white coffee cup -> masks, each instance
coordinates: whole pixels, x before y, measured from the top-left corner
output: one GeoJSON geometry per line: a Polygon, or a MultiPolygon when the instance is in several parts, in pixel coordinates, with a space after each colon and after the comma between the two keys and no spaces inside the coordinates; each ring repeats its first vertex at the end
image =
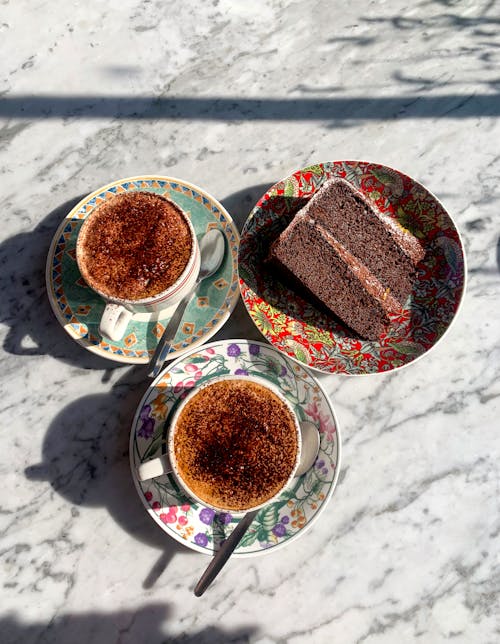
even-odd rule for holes
{"type": "Polygon", "coordinates": [[[176,281],[166,289],[150,297],[134,300],[111,296],[99,290],[85,274],[83,267],[83,242],[85,230],[99,206],[88,215],[80,230],[76,246],[76,258],[81,273],[90,288],[98,294],[106,303],[99,325],[99,333],[104,337],[116,342],[122,338],[133,315],[138,313],[155,314],[171,307],[179,302],[194,286],[200,270],[200,249],[193,226],[189,218],[178,205],[161,194],[162,198],[174,205],[177,210],[187,224],[191,235],[191,252],[186,266],[176,281]]]}
{"type": "Polygon", "coordinates": [[[213,379],[195,388],[180,402],[173,415],[169,425],[167,441],[167,453],[140,464],[136,470],[137,476],[140,481],[144,481],[162,476],[166,474],[172,474],[180,487],[186,494],[200,504],[210,507],[216,511],[229,512],[236,515],[252,511],[273,502],[291,483],[295,475],[300,462],[302,442],[299,419],[290,403],[276,386],[264,378],[252,376],[225,375],[213,379]],[[179,467],[175,453],[175,444],[177,425],[179,419],[188,403],[198,396],[203,389],[218,382],[237,380],[247,383],[254,383],[267,389],[283,403],[290,413],[295,434],[297,447],[294,465],[287,477],[283,479],[279,488],[273,495],[257,505],[240,509],[221,507],[208,502],[197,494],[184,479],[179,467]]]}

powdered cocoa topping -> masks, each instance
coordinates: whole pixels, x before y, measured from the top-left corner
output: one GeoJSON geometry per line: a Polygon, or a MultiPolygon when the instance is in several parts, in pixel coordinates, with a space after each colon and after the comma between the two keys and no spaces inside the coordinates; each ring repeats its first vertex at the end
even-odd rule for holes
{"type": "Polygon", "coordinates": [[[107,296],[130,300],[137,300],[154,296],[167,289],[176,282],[184,270],[190,258],[193,242],[189,226],[181,209],[163,196],[153,193],[137,191],[120,194],[109,199],[93,211],[84,224],[80,233],[78,247],[78,263],[83,276],[89,285],[107,296]]]}
{"type": "Polygon", "coordinates": [[[278,492],[291,475],[297,458],[298,440],[293,416],[285,403],[269,389],[257,383],[244,380],[236,379],[209,384],[190,400],[180,414],[175,430],[174,449],[180,475],[188,486],[198,497],[211,505],[229,510],[242,511],[265,502],[278,492]]]}

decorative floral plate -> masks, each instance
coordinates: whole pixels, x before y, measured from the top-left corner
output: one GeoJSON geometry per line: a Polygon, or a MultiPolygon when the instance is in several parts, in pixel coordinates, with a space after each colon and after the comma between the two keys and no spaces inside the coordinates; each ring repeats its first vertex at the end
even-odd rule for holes
{"type": "Polygon", "coordinates": [[[298,171],[276,184],[262,196],[252,211],[243,229],[239,254],[240,289],[247,309],[256,326],[273,345],[286,354],[312,368],[325,372],[355,375],[388,371],[409,364],[433,347],[448,329],[458,310],[465,288],[465,255],[458,231],[442,205],[425,187],[398,171],[378,164],[355,161],[336,161],[311,166],[298,171]],[[376,342],[361,339],[338,320],[321,312],[280,282],[265,265],[264,261],[270,245],[296,213],[319,188],[326,178],[343,177],[374,201],[381,212],[393,218],[419,238],[427,253],[418,266],[418,274],[413,291],[401,313],[392,316],[389,327],[376,342]]]}
{"type": "Polygon", "coordinates": [[[182,324],[177,332],[169,358],[175,358],[212,337],[225,323],[236,304],[238,297],[237,260],[239,237],[237,229],[227,211],[212,197],[200,188],[181,180],[159,176],[140,176],[117,181],[101,188],[86,197],[75,206],[63,221],[56,232],[49,251],[46,269],[46,281],[49,300],[57,318],[68,334],[88,350],[115,361],[136,364],[149,362],[172,312],[168,310],[158,317],[142,314],[133,316],[125,336],[119,341],[109,341],[101,337],[98,330],[100,318],[105,306],[103,300],[86,285],[81,276],[76,262],[75,249],[78,233],[83,221],[96,206],[117,193],[137,190],[153,192],[167,196],[184,210],[190,218],[198,238],[211,228],[217,227],[223,232],[227,240],[225,257],[219,270],[210,278],[203,281],[186,309],[182,324]]]}
{"type": "Polygon", "coordinates": [[[167,534],[189,547],[210,555],[232,531],[238,520],[227,513],[218,513],[185,497],[170,474],[145,482],[138,482],[135,469],[140,463],[166,451],[166,441],[169,419],[178,402],[194,387],[223,374],[257,375],[275,384],[293,405],[300,419],[315,423],[321,434],[320,452],[313,467],[280,496],[279,500],[261,509],[235,551],[236,556],[256,555],[284,545],[299,537],[318,517],[333,493],[338,478],[340,462],[340,438],[333,408],[321,387],[306,369],[267,344],[249,342],[245,340],[224,340],[205,345],[175,361],[151,385],[139,406],[132,425],[130,441],[130,457],[132,473],[137,490],[148,512],[167,534]]]}

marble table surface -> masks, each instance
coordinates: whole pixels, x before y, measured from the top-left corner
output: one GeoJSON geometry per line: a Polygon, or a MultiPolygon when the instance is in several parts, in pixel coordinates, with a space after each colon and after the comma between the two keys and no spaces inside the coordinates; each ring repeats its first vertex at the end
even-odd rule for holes
{"type": "MultiPolygon", "coordinates": [[[[420,0],[378,3],[268,0],[245,3],[216,0],[205,3],[147,0],[56,2],[0,1],[0,34],[1,328],[0,642],[23,642],[329,643],[466,642],[488,644],[500,641],[500,117],[500,17],[497,4],[489,1],[420,0]],[[319,521],[298,541],[265,557],[231,560],[203,598],[195,598],[192,590],[209,559],[168,538],[145,512],[130,478],[127,437],[135,410],[149,383],[143,367],[115,363],[85,351],[66,334],[50,311],[43,272],[49,245],[60,221],[82,196],[117,178],[150,173],[179,177],[202,187],[221,201],[241,228],[256,199],[275,181],[310,163],[361,158],[395,167],[418,180],[440,199],[462,233],[468,261],[468,288],[460,314],[445,337],[428,355],[403,370],[370,377],[318,376],[336,410],[343,438],[343,459],[338,488],[319,521]]],[[[216,338],[260,338],[241,303],[216,338]]]]}

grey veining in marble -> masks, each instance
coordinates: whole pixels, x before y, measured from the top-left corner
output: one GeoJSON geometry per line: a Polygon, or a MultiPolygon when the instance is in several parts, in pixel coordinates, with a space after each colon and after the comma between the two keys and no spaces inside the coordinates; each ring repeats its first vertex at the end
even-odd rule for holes
{"type": "MultiPolygon", "coordinates": [[[[500,641],[500,81],[500,15],[498,3],[487,0],[430,0],[378,2],[260,0],[248,3],[219,0],[203,3],[151,0],[55,3],[0,0],[0,181],[2,201],[0,309],[2,358],[0,476],[0,641],[4,644],[46,642],[141,642],[289,644],[399,644],[403,642],[494,644],[500,641]],[[127,457],[129,424],[148,383],[145,369],[112,363],[82,350],[59,326],[46,299],[44,270],[48,247],[60,220],[82,196],[115,179],[147,172],[191,180],[221,200],[241,227],[253,204],[274,181],[311,162],[361,158],[395,167],[426,185],[442,202],[460,229],[468,259],[468,290],[461,312],[444,339],[425,357],[399,372],[367,377],[317,376],[335,405],[343,437],[343,465],[338,490],[319,521],[295,543],[266,557],[230,561],[208,592],[198,600],[192,592],[207,560],[167,538],[145,513],[131,481],[127,457]]],[[[241,303],[218,337],[259,337],[241,303]]]]}

